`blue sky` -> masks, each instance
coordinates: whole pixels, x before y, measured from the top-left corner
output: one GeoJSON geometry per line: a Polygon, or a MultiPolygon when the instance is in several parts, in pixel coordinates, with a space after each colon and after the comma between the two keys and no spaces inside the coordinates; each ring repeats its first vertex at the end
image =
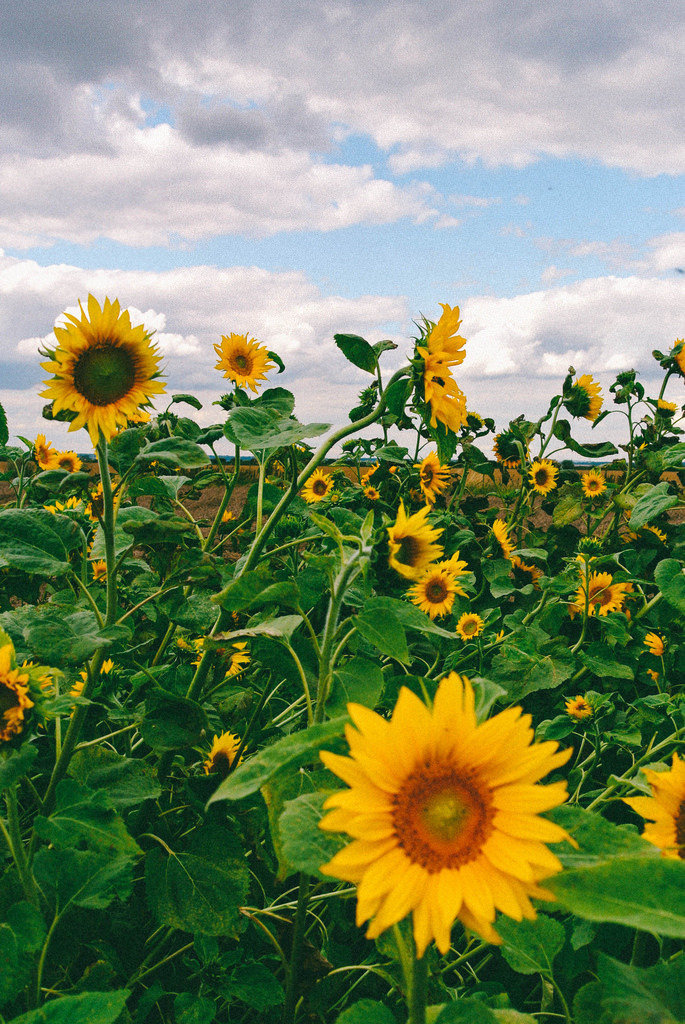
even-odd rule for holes
{"type": "Polygon", "coordinates": [[[618,370],[638,367],[649,386],[657,381],[650,352],[683,336],[685,138],[682,129],[682,6],[673,2],[546,2],[361,0],[243,2],[230,6],[209,0],[191,11],[186,1],[33,0],[19,8],[4,0],[0,4],[0,88],[5,98],[0,113],[0,395],[14,432],[32,436],[42,429],[38,348],[61,312],[88,295],[116,297],[157,333],[172,390],[194,389],[206,404],[199,419],[212,421],[211,401],[223,390],[212,347],[224,333],[247,331],[282,353],[289,369],[280,381],[293,389],[302,418],[343,419],[364,376],[343,364],[331,341],[336,330],[398,340],[397,363],[408,350],[414,317],[438,317],[440,301],[461,306],[468,353],[460,381],[471,406],[504,424],[521,411],[534,416],[556,391],[569,363],[609,384],[618,370]]]}

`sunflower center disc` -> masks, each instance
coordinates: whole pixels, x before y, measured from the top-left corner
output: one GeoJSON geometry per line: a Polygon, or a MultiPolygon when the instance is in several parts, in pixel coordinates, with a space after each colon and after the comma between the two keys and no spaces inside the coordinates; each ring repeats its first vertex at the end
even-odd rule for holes
{"type": "Polygon", "coordinates": [[[428,600],[433,603],[438,603],[444,601],[447,596],[447,590],[444,584],[440,579],[427,584],[425,593],[428,600]]]}
{"type": "Polygon", "coordinates": [[[10,688],[4,685],[0,690],[0,717],[4,716],[5,712],[9,711],[19,706],[19,702],[17,694],[10,688]]]}
{"type": "Polygon", "coordinates": [[[680,804],[677,816],[675,820],[676,840],[678,851],[678,856],[685,861],[685,799],[680,804]]]}
{"type": "Polygon", "coordinates": [[[421,472],[421,478],[423,482],[426,486],[430,486],[433,480],[433,472],[431,468],[425,467],[421,472]]]}
{"type": "Polygon", "coordinates": [[[235,366],[238,370],[250,372],[249,371],[251,368],[248,359],[245,355],[241,354],[235,354],[233,359],[235,366]]]}
{"type": "Polygon", "coordinates": [[[77,358],[73,371],[74,388],[91,404],[97,406],[105,406],[116,402],[129,394],[136,380],[136,368],[134,360],[128,350],[120,346],[105,342],[97,347],[87,349],[77,358]]]}
{"type": "Polygon", "coordinates": [[[405,565],[412,567],[416,565],[419,559],[421,551],[421,543],[415,536],[408,536],[401,539],[399,543],[399,550],[396,556],[397,561],[405,565]]]}
{"type": "Polygon", "coordinates": [[[326,494],[327,486],[325,482],[319,479],[315,481],[312,485],[312,490],[314,494],[322,496],[326,494]]]}
{"type": "Polygon", "coordinates": [[[547,476],[547,472],[544,470],[539,470],[535,476],[535,481],[538,486],[544,486],[548,483],[547,476]]]}

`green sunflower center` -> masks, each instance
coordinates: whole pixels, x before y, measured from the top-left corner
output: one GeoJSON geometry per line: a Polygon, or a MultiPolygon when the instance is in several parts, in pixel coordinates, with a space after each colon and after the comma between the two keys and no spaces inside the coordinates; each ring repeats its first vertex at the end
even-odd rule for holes
{"type": "Polygon", "coordinates": [[[236,369],[242,371],[250,372],[251,368],[251,363],[245,354],[238,353],[233,355],[233,364],[236,369]]]}
{"type": "Polygon", "coordinates": [[[130,352],[124,347],[105,341],[82,352],[76,361],[73,370],[74,387],[87,401],[96,406],[106,406],[117,402],[129,394],[136,380],[136,364],[130,352]]]}
{"type": "Polygon", "coordinates": [[[471,636],[477,633],[478,627],[478,621],[475,619],[466,619],[462,624],[462,632],[468,636],[471,636]]]}
{"type": "Polygon", "coordinates": [[[469,815],[470,809],[455,791],[447,790],[430,797],[423,809],[422,818],[428,832],[443,841],[448,842],[458,835],[469,815]]]}

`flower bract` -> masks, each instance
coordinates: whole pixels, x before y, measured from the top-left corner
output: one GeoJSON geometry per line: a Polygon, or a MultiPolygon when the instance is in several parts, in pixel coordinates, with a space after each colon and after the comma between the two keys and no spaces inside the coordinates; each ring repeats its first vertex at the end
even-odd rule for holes
{"type": "Polygon", "coordinates": [[[388,528],[389,546],[389,565],[406,579],[418,580],[430,564],[440,558],[443,552],[442,547],[435,542],[442,533],[442,529],[432,527],[428,521],[429,508],[427,506],[410,516],[406,515],[402,501],[400,501],[396,522],[388,528]]]}
{"type": "Polygon", "coordinates": [[[220,357],[214,368],[223,371],[224,376],[242,387],[249,387],[255,394],[268,373],[275,365],[269,358],[268,349],[246,334],[242,335],[232,333],[227,336],[222,336],[220,345],[214,345],[215,352],[220,357]]]}

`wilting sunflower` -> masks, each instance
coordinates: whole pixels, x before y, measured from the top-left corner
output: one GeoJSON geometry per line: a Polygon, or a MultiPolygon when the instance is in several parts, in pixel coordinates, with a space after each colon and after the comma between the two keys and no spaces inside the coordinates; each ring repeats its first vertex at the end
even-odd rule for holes
{"type": "MultiPolygon", "coordinates": [[[[219,736],[215,735],[208,757],[204,764],[205,774],[216,773],[222,778],[226,778],[232,767],[241,742],[240,737],[227,731],[219,736]]],[[[238,763],[242,761],[242,757],[238,763]]]]}
{"type": "Polygon", "coordinates": [[[565,701],[565,710],[569,716],[577,720],[581,720],[593,716],[593,709],[585,698],[579,695],[573,698],[570,698],[565,701]]]}
{"type": "MultiPolygon", "coordinates": [[[[611,612],[621,611],[627,594],[631,589],[630,582],[613,583],[613,578],[610,574],[593,572],[590,576],[588,583],[588,615],[594,615],[605,616],[611,612]]],[[[583,580],[576,593],[575,599],[568,608],[573,614],[585,612],[586,590],[585,580],[583,580]]]]}
{"type": "Polygon", "coordinates": [[[465,641],[472,639],[480,635],[484,628],[484,621],[477,613],[464,613],[459,619],[456,626],[456,630],[459,636],[465,641]]]}
{"type": "Polygon", "coordinates": [[[29,697],[29,674],[16,667],[12,667],[14,660],[14,652],[11,644],[7,643],[0,648],[0,742],[5,742],[23,731],[25,720],[25,712],[35,704],[29,697]]]}
{"type": "Polygon", "coordinates": [[[441,465],[437,453],[431,452],[416,466],[419,470],[420,488],[428,504],[433,505],[439,493],[443,492],[449,484],[451,477],[450,467],[441,465]]]}
{"type": "Polygon", "coordinates": [[[517,468],[520,464],[520,455],[519,450],[515,442],[518,440],[512,431],[506,429],[495,436],[493,446],[493,451],[498,462],[506,468],[513,469],[517,468]]]}
{"type": "Polygon", "coordinates": [[[250,662],[250,657],[247,642],[237,642],[232,645],[233,649],[229,651],[229,667],[226,673],[226,678],[233,677],[241,673],[250,662]]]}
{"type": "Polygon", "coordinates": [[[539,581],[543,574],[541,570],[535,566],[525,562],[518,556],[511,557],[511,574],[517,586],[522,587],[529,584],[533,585],[535,589],[540,590],[539,581]]]}
{"type": "Polygon", "coordinates": [[[663,857],[685,859],[685,762],[674,753],[670,771],[659,772],[644,767],[642,771],[650,785],[652,792],[650,797],[641,796],[630,798],[624,798],[624,802],[648,822],[642,834],[643,838],[661,849],[663,857]]]}
{"type": "Polygon", "coordinates": [[[436,564],[429,567],[426,573],[407,592],[410,600],[433,619],[450,614],[454,603],[455,595],[464,592],[457,586],[455,578],[452,573],[436,564]]]}
{"type": "Polygon", "coordinates": [[[497,909],[517,920],[536,917],[530,899],[554,898],[537,883],[562,869],[559,860],[544,844],[569,838],[561,828],[538,814],[562,803],[566,797],[566,782],[536,785],[544,775],[565,763],[571,751],[558,752],[556,741],[534,744],[530,717],[515,706],[480,724],[476,721],[474,694],[469,680],[452,673],[440,682],[431,710],[410,689],[402,688],[390,722],[357,703],[347,705],[354,725],[345,726],[350,757],[321,752],[324,765],[351,787],[329,797],[324,806],[330,813],[319,822],[322,829],[350,834],[352,842],[321,868],[323,873],[357,884],[357,924],[371,919],[366,935],[371,940],[412,912],[416,951],[420,958],[433,938],[442,954],[448,953],[455,919],[493,943],[501,941],[492,927],[497,909]]]}
{"type": "Polygon", "coordinates": [[[302,489],[302,496],[306,502],[311,504],[319,502],[328,496],[333,487],[333,482],[329,474],[325,473],[322,469],[318,468],[313,472],[304,485],[302,489]]]}
{"type": "Polygon", "coordinates": [[[685,339],[676,339],[672,348],[671,353],[674,357],[680,372],[685,377],[685,339]]]}
{"type": "Polygon", "coordinates": [[[407,518],[403,503],[401,500],[395,524],[387,528],[389,540],[389,565],[405,578],[418,581],[430,564],[440,558],[443,553],[442,547],[435,542],[442,533],[442,529],[430,526],[427,519],[430,510],[427,506],[407,518]]]}
{"type": "Polygon", "coordinates": [[[568,412],[576,418],[585,418],[594,422],[601,411],[603,400],[599,383],[593,380],[592,375],[584,374],[571,385],[570,394],[564,398],[563,403],[568,412]]]}
{"type": "Polygon", "coordinates": [[[497,553],[500,557],[511,560],[514,545],[510,539],[508,529],[503,520],[495,519],[491,528],[490,535],[495,547],[497,553]]]}
{"type": "Polygon", "coordinates": [[[95,582],[106,581],[107,575],[107,565],[105,560],[96,560],[91,563],[91,570],[94,583],[95,582]]]}
{"type": "Polygon", "coordinates": [[[371,485],[367,485],[364,489],[363,493],[368,500],[376,502],[380,497],[380,493],[375,487],[371,485]]]}
{"type": "Polygon", "coordinates": [[[54,327],[59,347],[43,351],[51,358],[41,366],[54,375],[41,396],[53,400],[53,415],[65,409],[77,414],[69,426],[70,431],[85,426],[95,446],[101,433],[108,440],[138,412],[139,407],[149,404],[153,396],[164,392],[165,387],[159,380],[159,354],[143,324],[132,328],[129,311],[121,312],[119,302],[105,298],[102,310],[94,296],[88,295],[88,317],[80,304],[81,319],[66,313],[67,327],[54,327]]]}
{"type": "Polygon", "coordinates": [[[417,347],[416,352],[424,361],[424,399],[431,409],[431,426],[436,427],[439,420],[448,430],[456,432],[466,421],[467,413],[465,396],[452,377],[452,367],[460,364],[466,356],[462,349],[467,339],[455,334],[461,323],[459,315],[459,307],[450,308],[448,304],[442,304],[443,314],[423,341],[423,345],[417,347]]]}
{"type": "Polygon", "coordinates": [[[242,335],[232,333],[228,336],[222,336],[220,345],[214,345],[215,352],[220,357],[214,368],[223,371],[223,376],[233,381],[240,387],[249,387],[255,394],[267,374],[275,365],[269,358],[268,349],[246,334],[242,335]]]}
{"type": "Polygon", "coordinates": [[[648,651],[655,656],[660,657],[664,655],[665,645],[663,639],[660,635],[654,632],[648,632],[644,639],[644,644],[648,651]]]}
{"type": "Polygon", "coordinates": [[[76,472],[82,467],[82,462],[78,455],[73,450],[56,452],[57,468],[70,472],[76,472]]]}
{"type": "Polygon", "coordinates": [[[52,443],[46,440],[45,435],[38,434],[34,443],[33,456],[39,467],[43,470],[50,470],[58,468],[58,452],[52,447],[52,443]]]}
{"type": "Polygon", "coordinates": [[[599,496],[605,492],[607,488],[605,477],[601,471],[594,468],[584,473],[581,476],[582,489],[586,497],[591,498],[599,496]]]}
{"type": "Polygon", "coordinates": [[[548,459],[540,459],[533,462],[529,470],[529,477],[530,483],[534,491],[540,495],[545,496],[557,487],[556,478],[559,471],[548,459]]]}

